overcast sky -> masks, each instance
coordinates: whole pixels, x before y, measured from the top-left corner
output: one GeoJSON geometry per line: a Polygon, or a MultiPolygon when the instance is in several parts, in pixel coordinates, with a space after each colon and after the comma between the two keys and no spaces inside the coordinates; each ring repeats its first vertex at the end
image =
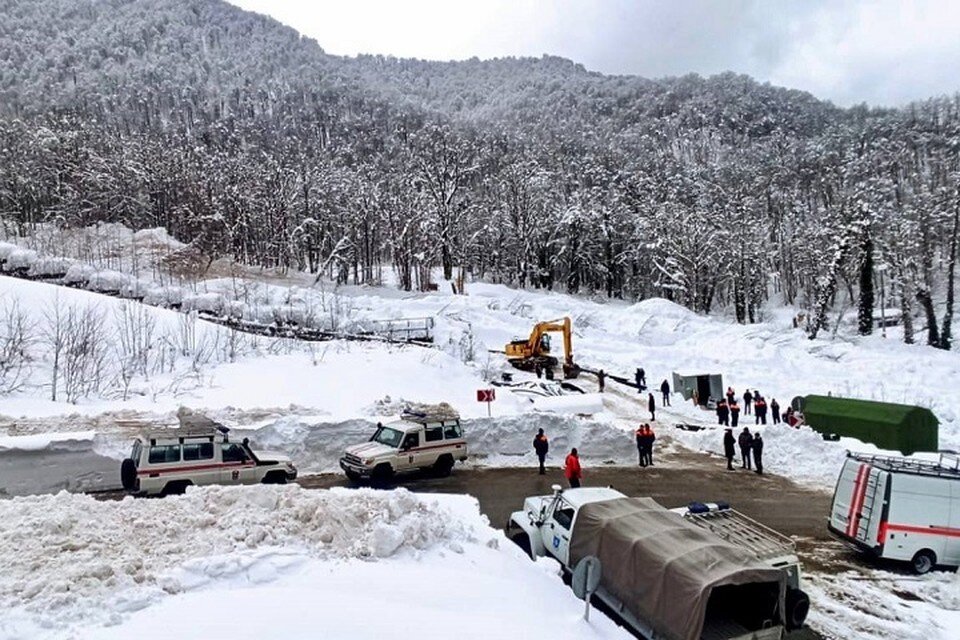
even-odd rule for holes
{"type": "Polygon", "coordinates": [[[913,100],[960,91],[960,0],[597,0],[229,0],[242,8],[267,14],[317,40],[328,53],[347,55],[369,53],[440,60],[552,54],[572,59],[592,70],[614,74],[632,74],[651,78],[695,72],[705,76],[730,70],[778,85],[802,89],[845,106],[861,102],[894,106],[913,100]]]}

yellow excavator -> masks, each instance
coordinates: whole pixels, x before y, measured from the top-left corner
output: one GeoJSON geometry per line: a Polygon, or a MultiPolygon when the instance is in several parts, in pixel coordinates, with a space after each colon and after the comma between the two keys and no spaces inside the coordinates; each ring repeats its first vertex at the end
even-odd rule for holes
{"type": "Polygon", "coordinates": [[[551,355],[551,339],[549,334],[555,332],[562,333],[563,337],[565,354],[563,366],[563,373],[565,378],[576,378],[580,372],[580,367],[574,363],[572,347],[572,324],[569,316],[561,319],[536,323],[528,339],[524,340],[515,340],[506,345],[505,352],[509,362],[515,367],[522,370],[535,371],[538,367],[543,370],[551,372],[559,363],[558,359],[551,355]]]}

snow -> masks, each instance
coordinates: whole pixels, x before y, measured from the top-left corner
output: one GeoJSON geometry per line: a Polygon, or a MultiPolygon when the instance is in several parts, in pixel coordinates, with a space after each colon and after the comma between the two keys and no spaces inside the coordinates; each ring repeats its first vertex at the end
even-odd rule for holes
{"type": "Polygon", "coordinates": [[[10,450],[35,451],[50,447],[54,443],[60,443],[68,441],[92,441],[96,434],[95,430],[82,432],[47,433],[19,436],[0,436],[0,450],[10,450]]]}
{"type": "Polygon", "coordinates": [[[208,487],[172,499],[105,502],[67,493],[0,501],[0,638],[50,638],[68,636],[86,638],[154,637],[160,628],[166,637],[191,638],[216,637],[229,626],[231,637],[296,636],[323,630],[324,637],[397,636],[397,620],[422,621],[425,637],[488,637],[498,632],[524,637],[601,638],[624,637],[623,632],[599,615],[590,624],[580,621],[582,606],[554,572],[529,561],[479,514],[477,502],[469,497],[441,496],[422,497],[405,491],[342,490],[308,491],[295,486],[208,487]],[[231,616],[210,615],[223,610],[227,601],[231,616]]]}

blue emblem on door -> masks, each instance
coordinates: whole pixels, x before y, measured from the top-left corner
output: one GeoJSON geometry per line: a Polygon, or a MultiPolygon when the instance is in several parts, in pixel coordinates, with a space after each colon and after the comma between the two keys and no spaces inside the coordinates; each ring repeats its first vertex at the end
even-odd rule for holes
{"type": "Polygon", "coordinates": [[[558,536],[554,536],[552,542],[554,549],[558,549],[560,545],[560,539],[558,536]]]}

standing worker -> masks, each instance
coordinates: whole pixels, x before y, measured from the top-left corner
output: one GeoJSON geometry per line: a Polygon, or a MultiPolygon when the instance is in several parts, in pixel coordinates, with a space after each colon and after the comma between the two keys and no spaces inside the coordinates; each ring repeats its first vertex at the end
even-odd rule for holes
{"type": "Polygon", "coordinates": [[[717,402],[716,411],[718,419],[718,424],[722,425],[729,426],[729,415],[730,413],[729,408],[725,399],[722,398],[717,402]]]}
{"type": "Polygon", "coordinates": [[[753,436],[752,447],[753,460],[756,468],[756,474],[762,474],[763,472],[762,455],[764,443],[760,433],[758,432],[753,436]]]}
{"type": "Polygon", "coordinates": [[[653,466],[653,448],[656,437],[651,425],[645,425],[645,450],[647,459],[646,460],[648,466],[653,466]]]}
{"type": "Polygon", "coordinates": [[[767,404],[765,400],[762,396],[757,396],[754,401],[755,409],[755,415],[756,419],[754,423],[766,425],[767,404]]]}
{"type": "Polygon", "coordinates": [[[582,472],[581,466],[579,460],[577,448],[573,448],[566,458],[565,463],[565,476],[569,483],[571,488],[577,488],[581,486],[582,472]]]}
{"type": "Polygon", "coordinates": [[[635,432],[635,437],[638,454],[638,458],[639,466],[644,467],[646,466],[646,456],[645,447],[646,443],[645,436],[645,425],[640,424],[635,432]]]}
{"type": "Polygon", "coordinates": [[[597,374],[598,384],[600,393],[604,393],[606,374],[604,370],[600,369],[597,374]]]}
{"type": "Polygon", "coordinates": [[[642,367],[636,369],[635,375],[635,379],[636,385],[638,389],[638,393],[640,393],[645,389],[646,385],[645,372],[642,367]]]}
{"type": "Polygon", "coordinates": [[[751,414],[751,408],[752,402],[754,398],[749,389],[747,389],[744,394],[743,398],[744,402],[744,414],[747,415],[751,414]]]}
{"type": "Polygon", "coordinates": [[[653,393],[648,393],[648,408],[651,414],[650,420],[655,422],[655,401],[653,393]]]}
{"type": "Polygon", "coordinates": [[[740,448],[742,459],[742,468],[749,470],[752,468],[751,461],[751,452],[753,437],[750,433],[748,427],[745,426],[738,438],[738,443],[740,448]]]}
{"type": "Polygon", "coordinates": [[[735,392],[732,387],[728,387],[726,394],[727,404],[730,405],[734,403],[736,397],[735,392]]]}
{"type": "Polygon", "coordinates": [[[543,372],[541,364],[537,362],[534,367],[534,371],[538,379],[542,379],[543,372]]]}
{"type": "Polygon", "coordinates": [[[774,397],[770,404],[771,415],[773,424],[779,424],[781,420],[780,417],[780,406],[774,397]]]}
{"type": "Polygon", "coordinates": [[[662,393],[663,401],[663,406],[670,406],[670,386],[668,380],[664,379],[660,387],[662,393]]]}
{"type": "Polygon", "coordinates": [[[737,427],[739,422],[740,408],[735,400],[729,404],[729,409],[731,421],[729,426],[737,427]]]}
{"type": "Polygon", "coordinates": [[[731,427],[726,427],[723,440],[724,448],[724,453],[727,460],[727,470],[734,470],[733,461],[735,454],[735,450],[736,440],[733,435],[731,427]]]}
{"type": "Polygon", "coordinates": [[[539,460],[539,475],[545,475],[545,459],[547,455],[549,447],[548,440],[544,433],[544,429],[540,428],[533,441],[533,445],[537,456],[539,460]]]}

